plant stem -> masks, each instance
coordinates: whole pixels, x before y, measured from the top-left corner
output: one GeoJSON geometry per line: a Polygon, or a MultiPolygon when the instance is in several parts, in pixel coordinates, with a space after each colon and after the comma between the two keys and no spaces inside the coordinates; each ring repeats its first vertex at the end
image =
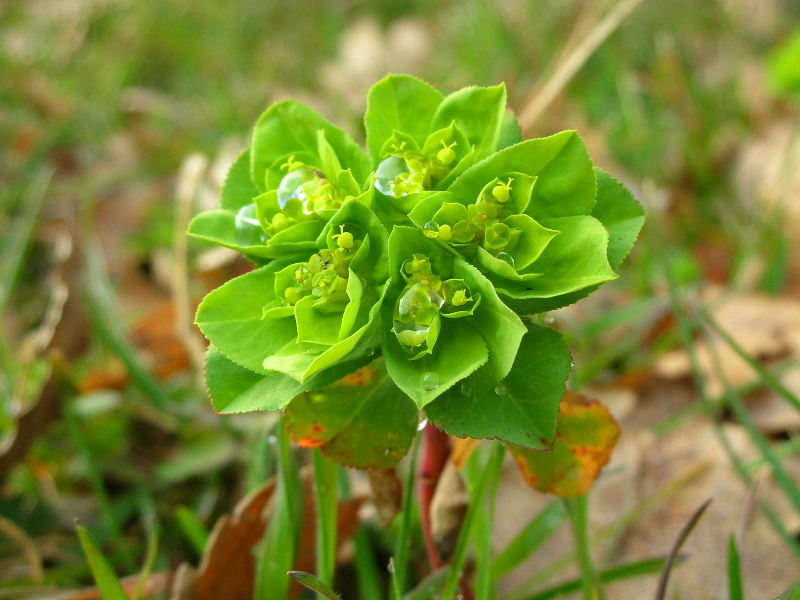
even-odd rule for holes
{"type": "Polygon", "coordinates": [[[335,572],[338,499],[339,465],[326,457],[316,448],[313,454],[317,532],[316,574],[321,581],[332,586],[335,572]]]}
{"type": "Polygon", "coordinates": [[[422,526],[428,557],[434,570],[442,566],[442,561],[434,542],[431,529],[430,506],[439,479],[450,454],[449,437],[429,422],[425,427],[423,433],[423,455],[420,469],[419,490],[420,507],[422,526]]]}
{"type": "Polygon", "coordinates": [[[581,570],[582,587],[584,600],[605,600],[605,596],[591,558],[588,530],[588,493],[574,498],[564,498],[564,503],[570,518],[575,539],[577,552],[581,570]]]}

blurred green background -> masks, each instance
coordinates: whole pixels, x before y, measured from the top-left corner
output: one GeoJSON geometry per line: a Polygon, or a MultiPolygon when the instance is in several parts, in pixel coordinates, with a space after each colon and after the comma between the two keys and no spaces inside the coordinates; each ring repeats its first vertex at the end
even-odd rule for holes
{"type": "MultiPolygon", "coordinates": [[[[205,528],[272,472],[269,432],[273,417],[216,418],[206,400],[198,373],[199,340],[188,324],[192,306],[207,290],[246,268],[242,260],[184,239],[187,216],[213,206],[227,166],[246,143],[249,127],[271,102],[291,96],[308,103],[361,140],[366,90],[388,72],[410,72],[445,90],[506,82],[511,108],[524,115],[616,3],[609,0],[257,1],[14,0],[0,3],[0,393],[0,486],[0,585],[19,595],[91,583],[70,522],[79,516],[105,548],[119,573],[134,573],[142,559],[148,531],[160,531],[156,570],[167,571],[183,560],[196,561],[205,528]],[[49,399],[48,410],[28,422],[19,417],[49,399]]],[[[703,291],[718,285],[731,292],[797,298],[800,293],[800,129],[800,3],[789,0],[642,0],[525,128],[529,137],[577,128],[597,163],[628,183],[648,211],[648,225],[618,281],[584,307],[555,316],[575,352],[575,386],[651,375],[657,357],[681,343],[668,303],[670,289],[703,291]]],[[[376,553],[388,547],[373,530],[376,553]]]]}

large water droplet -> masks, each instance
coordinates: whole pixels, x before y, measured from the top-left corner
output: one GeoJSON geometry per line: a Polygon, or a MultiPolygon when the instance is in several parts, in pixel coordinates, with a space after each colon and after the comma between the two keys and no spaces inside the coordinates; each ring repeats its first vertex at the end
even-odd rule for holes
{"type": "Polygon", "coordinates": [[[285,208],[290,201],[294,199],[299,199],[304,205],[307,198],[303,185],[316,179],[317,175],[313,169],[303,167],[292,171],[283,177],[279,185],[277,193],[278,203],[281,209],[285,208]]]}
{"type": "Polygon", "coordinates": [[[430,221],[425,224],[423,228],[423,232],[425,236],[430,238],[434,238],[438,237],[439,231],[439,226],[435,221],[430,221]]]}
{"type": "Polygon", "coordinates": [[[251,203],[242,207],[237,213],[235,219],[235,224],[236,238],[238,243],[243,246],[247,246],[260,244],[266,241],[267,237],[266,233],[263,229],[257,217],[257,211],[255,203],[251,203]]]}
{"type": "Polygon", "coordinates": [[[514,258],[509,254],[505,252],[501,252],[497,253],[496,258],[500,259],[508,264],[513,267],[515,264],[514,258]]]}
{"type": "Polygon", "coordinates": [[[387,196],[395,197],[395,180],[399,175],[410,172],[405,160],[397,156],[389,156],[382,161],[377,167],[374,179],[375,187],[382,193],[387,196]]]}
{"type": "Polygon", "coordinates": [[[499,396],[503,396],[507,394],[507,389],[504,384],[499,384],[501,385],[496,386],[494,392],[499,396]]]}
{"type": "Polygon", "coordinates": [[[395,320],[393,323],[393,330],[399,342],[408,350],[413,351],[424,343],[430,330],[429,326],[412,322],[408,323],[395,320]]]}
{"type": "Polygon", "coordinates": [[[439,378],[437,374],[433,372],[427,372],[422,375],[421,380],[421,385],[424,390],[429,391],[435,390],[439,385],[439,378]]]}

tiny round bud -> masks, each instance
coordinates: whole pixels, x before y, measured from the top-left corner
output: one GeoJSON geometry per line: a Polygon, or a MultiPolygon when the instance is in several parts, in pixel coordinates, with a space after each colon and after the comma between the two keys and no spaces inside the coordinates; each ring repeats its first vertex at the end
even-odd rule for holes
{"type": "Polygon", "coordinates": [[[278,213],[272,218],[271,223],[272,227],[276,232],[285,229],[289,224],[289,219],[282,213],[278,213]]]}
{"type": "Polygon", "coordinates": [[[341,248],[349,250],[353,248],[354,243],[354,239],[352,233],[348,232],[343,232],[337,235],[337,245],[341,248]]]}
{"type": "Polygon", "coordinates": [[[454,149],[447,147],[443,148],[437,152],[437,160],[441,163],[445,165],[451,164],[454,160],[456,155],[454,149]]]}
{"type": "Polygon", "coordinates": [[[285,299],[290,305],[294,305],[298,301],[301,299],[301,294],[295,287],[290,287],[285,290],[284,295],[285,299]]]}
{"type": "Polygon", "coordinates": [[[442,241],[447,242],[451,239],[452,235],[452,230],[450,225],[444,224],[439,227],[438,236],[442,241]]]}
{"type": "Polygon", "coordinates": [[[508,201],[509,197],[509,188],[502,184],[497,184],[492,190],[492,196],[500,202],[504,203],[508,201]]]}

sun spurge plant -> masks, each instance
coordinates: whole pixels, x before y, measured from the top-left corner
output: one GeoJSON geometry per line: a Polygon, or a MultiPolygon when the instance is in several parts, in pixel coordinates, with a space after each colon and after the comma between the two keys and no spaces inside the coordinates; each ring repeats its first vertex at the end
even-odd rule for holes
{"type": "Polygon", "coordinates": [[[614,271],[631,249],[644,219],[640,206],[620,183],[594,166],[581,139],[574,130],[524,142],[513,115],[506,109],[505,86],[467,88],[446,95],[414,77],[390,75],[370,89],[365,120],[367,152],[345,133],[303,104],[289,100],[271,106],[256,123],[251,144],[232,167],[222,192],[220,209],[199,214],[189,227],[192,236],[243,252],[258,268],[213,290],[198,307],[197,323],[210,342],[206,378],[215,409],[221,413],[284,409],[284,421],[295,442],[320,449],[337,462],[357,467],[391,467],[405,454],[415,434],[420,412],[449,435],[499,439],[520,448],[538,449],[553,446],[559,409],[570,368],[570,355],[558,331],[532,321],[531,316],[575,302],[617,276],[614,271]]]}

